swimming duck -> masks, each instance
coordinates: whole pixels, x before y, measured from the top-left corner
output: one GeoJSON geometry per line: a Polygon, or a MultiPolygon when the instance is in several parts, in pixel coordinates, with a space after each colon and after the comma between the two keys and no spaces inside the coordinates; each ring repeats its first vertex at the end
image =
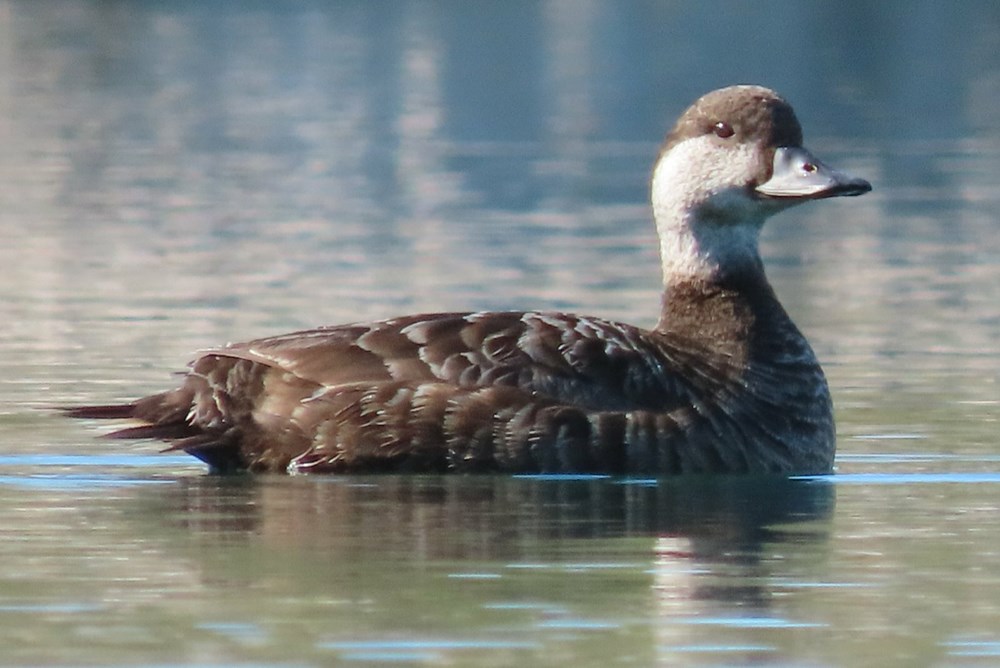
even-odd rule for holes
{"type": "Polygon", "coordinates": [[[651,174],[651,203],[660,242],[664,286],[659,320],[653,329],[561,312],[486,312],[426,314],[308,330],[209,349],[194,359],[179,388],[120,405],[75,407],[65,412],[79,418],[135,419],[142,424],[114,431],[111,438],[159,438],[207,463],[211,470],[302,473],[376,471],[596,473],[660,475],[696,473],[822,474],[833,470],[835,431],[828,385],[812,349],[780,304],[765,275],[757,244],[761,227],[769,216],[807,200],[865,194],[872,185],[830,168],[802,146],[802,129],[790,104],[772,90],[757,86],[732,86],[705,94],[684,112],[667,136],[651,174]]]}

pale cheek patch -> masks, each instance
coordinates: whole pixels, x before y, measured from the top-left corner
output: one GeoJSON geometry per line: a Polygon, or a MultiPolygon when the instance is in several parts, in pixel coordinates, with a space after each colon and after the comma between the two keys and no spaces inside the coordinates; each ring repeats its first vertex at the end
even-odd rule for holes
{"type": "Polygon", "coordinates": [[[682,141],[661,158],[654,171],[651,195],[653,207],[659,217],[660,212],[685,210],[698,206],[709,205],[715,197],[745,186],[750,179],[760,171],[760,155],[753,144],[741,144],[731,147],[721,145],[706,135],[682,141]]]}
{"type": "Polygon", "coordinates": [[[760,155],[753,145],[724,146],[705,136],[682,141],[662,157],[654,172],[652,186],[652,204],[660,238],[662,262],[665,280],[694,277],[709,278],[717,275],[725,268],[729,269],[758,261],[757,243],[759,229],[767,213],[761,207],[760,202],[749,196],[745,188],[746,184],[760,169],[760,155]]]}

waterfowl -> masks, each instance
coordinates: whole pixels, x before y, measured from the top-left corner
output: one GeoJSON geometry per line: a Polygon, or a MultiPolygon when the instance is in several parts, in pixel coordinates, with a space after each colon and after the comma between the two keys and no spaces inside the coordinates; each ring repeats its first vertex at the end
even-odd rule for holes
{"type": "Polygon", "coordinates": [[[488,312],[424,314],[303,331],[208,349],[194,360],[179,387],[126,404],[67,408],[72,417],[138,420],[138,425],[114,431],[111,438],[159,438],[207,463],[211,470],[303,473],[377,471],[598,473],[660,475],[696,473],[822,474],[833,470],[835,431],[829,387],[812,349],[781,305],[766,278],[758,247],[759,230],[769,216],[807,200],[866,194],[871,184],[828,167],[802,146],[802,129],[790,104],[773,91],[759,86],[732,86],[705,94],[683,113],[667,136],[651,174],[651,203],[660,242],[664,285],[659,320],[653,329],[559,312],[488,312]]]}

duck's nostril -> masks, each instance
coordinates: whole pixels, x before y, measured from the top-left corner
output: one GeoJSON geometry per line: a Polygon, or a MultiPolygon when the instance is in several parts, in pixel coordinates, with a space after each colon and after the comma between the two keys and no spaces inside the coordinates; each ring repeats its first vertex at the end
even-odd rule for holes
{"type": "Polygon", "coordinates": [[[802,166],[803,172],[810,174],[814,173],[819,169],[815,164],[807,162],[802,166]]]}

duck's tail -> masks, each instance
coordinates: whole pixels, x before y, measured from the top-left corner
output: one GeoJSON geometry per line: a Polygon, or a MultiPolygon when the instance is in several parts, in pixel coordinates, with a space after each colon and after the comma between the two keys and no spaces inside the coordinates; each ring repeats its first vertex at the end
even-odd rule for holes
{"type": "Polygon", "coordinates": [[[190,424],[187,418],[191,403],[191,393],[181,389],[153,395],[130,403],[71,407],[60,407],[61,412],[67,417],[83,419],[115,420],[132,419],[145,423],[138,426],[121,429],[106,434],[105,438],[126,439],[142,439],[146,438],[172,440],[194,436],[202,433],[201,429],[190,424]]]}
{"type": "Polygon", "coordinates": [[[136,402],[124,404],[81,406],[77,407],[67,406],[60,406],[56,408],[66,417],[81,419],[127,419],[136,417],[136,402]]]}
{"type": "Polygon", "coordinates": [[[110,439],[154,439],[167,441],[170,445],[165,451],[184,451],[207,463],[214,472],[230,472],[245,468],[237,444],[230,431],[207,431],[191,423],[187,420],[191,400],[189,394],[182,389],[150,396],[131,403],[102,405],[56,407],[65,416],[71,418],[105,420],[138,420],[141,424],[112,431],[102,437],[110,439]]]}

